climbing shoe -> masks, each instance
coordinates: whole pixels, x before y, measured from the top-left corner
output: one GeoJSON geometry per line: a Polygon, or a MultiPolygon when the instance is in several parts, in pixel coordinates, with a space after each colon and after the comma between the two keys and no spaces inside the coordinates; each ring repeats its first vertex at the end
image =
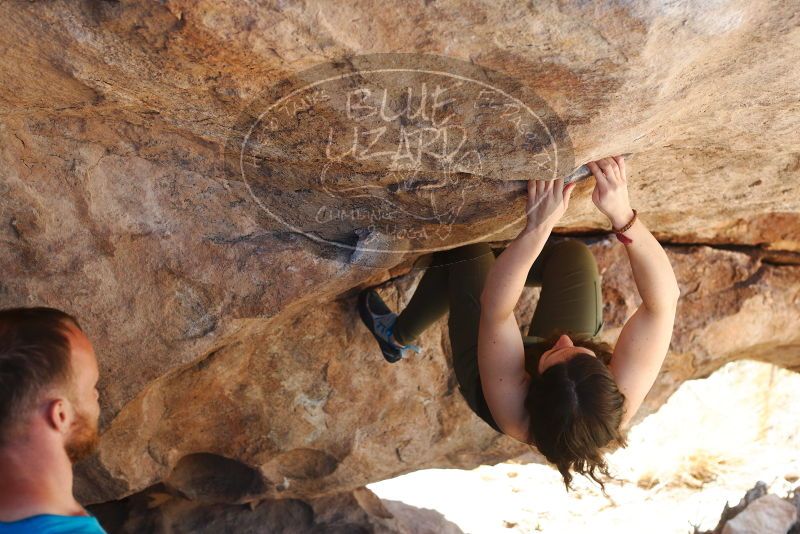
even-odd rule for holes
{"type": "Polygon", "coordinates": [[[406,351],[411,350],[420,353],[420,347],[411,344],[402,346],[396,345],[389,340],[398,316],[388,308],[376,291],[367,288],[359,294],[358,301],[359,314],[364,324],[376,339],[386,360],[391,363],[395,363],[405,356],[406,351]]]}

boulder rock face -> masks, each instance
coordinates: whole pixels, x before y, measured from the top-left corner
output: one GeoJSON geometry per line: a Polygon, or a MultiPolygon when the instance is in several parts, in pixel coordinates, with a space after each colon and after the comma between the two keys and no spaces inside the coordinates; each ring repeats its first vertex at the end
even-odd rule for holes
{"type": "MultiPolygon", "coordinates": [[[[395,311],[408,301],[422,273],[411,265],[421,254],[479,238],[501,248],[524,226],[525,177],[555,179],[587,160],[627,152],[631,203],[668,252],[682,290],[670,354],[638,418],[655,411],[683,380],[706,376],[728,361],[748,357],[800,369],[800,71],[800,14],[792,1],[538,3],[452,2],[238,2],[165,0],[161,2],[5,2],[0,5],[0,193],[0,306],[49,304],[75,314],[94,343],[101,367],[102,437],[99,453],[80,467],[76,489],[87,504],[110,501],[153,489],[232,513],[264,499],[348,499],[367,483],[428,467],[468,467],[510,459],[528,448],[496,433],[467,408],[455,385],[444,318],[417,340],[425,352],[399,364],[387,365],[355,312],[355,296],[361,288],[377,285],[395,311]],[[378,156],[329,157],[325,124],[346,132],[367,104],[311,93],[273,126],[262,115],[290,86],[336,72],[349,79],[391,51],[393,61],[452,67],[461,100],[439,102],[460,127],[450,131],[431,114],[387,120],[389,133],[435,130],[434,137],[387,137],[365,142],[378,156]],[[418,167],[397,164],[396,153],[421,141],[444,151],[446,139],[465,141],[457,162],[427,152],[418,167]],[[522,100],[544,119],[537,128],[509,131],[528,120],[506,110],[522,100]],[[378,226],[352,214],[383,209],[388,202],[402,216],[378,226]],[[515,97],[488,101],[478,86],[490,82],[515,97]],[[324,203],[339,208],[322,226],[316,217],[324,203]],[[253,124],[261,124],[259,142],[247,144],[253,124]],[[366,197],[342,194],[371,186],[366,197]]],[[[602,272],[606,339],[613,343],[639,302],[623,246],[607,235],[609,224],[591,203],[592,178],[579,184],[557,234],[580,236],[590,244],[602,272]]],[[[523,330],[535,305],[536,290],[526,290],[517,312],[523,330]]],[[[398,76],[394,88],[420,86],[420,78],[398,76]]],[[[406,101],[423,102],[418,91],[406,101]]]]}
{"type": "Polygon", "coordinates": [[[761,532],[765,534],[782,534],[787,532],[797,520],[797,511],[792,504],[774,495],[767,495],[750,504],[745,510],[727,523],[723,529],[723,534],[742,534],[750,532],[761,532]]]}
{"type": "Polygon", "coordinates": [[[107,531],[117,533],[168,532],[178,534],[216,534],[222,532],[269,532],[294,533],[303,532],[345,534],[389,533],[410,534],[462,534],[462,530],[434,510],[417,508],[398,501],[383,501],[367,488],[309,500],[289,499],[268,499],[253,505],[206,502],[200,500],[183,498],[167,491],[160,484],[125,499],[90,507],[93,512],[107,531]]]}
{"type": "Polygon", "coordinates": [[[800,524],[797,520],[800,509],[800,487],[790,491],[788,495],[782,498],[768,492],[765,482],[759,481],[754,487],[747,491],[739,503],[732,507],[727,504],[723,510],[718,524],[714,529],[697,533],[701,534],[741,534],[755,532],[766,534],[774,533],[796,534],[800,529],[800,524]]]}

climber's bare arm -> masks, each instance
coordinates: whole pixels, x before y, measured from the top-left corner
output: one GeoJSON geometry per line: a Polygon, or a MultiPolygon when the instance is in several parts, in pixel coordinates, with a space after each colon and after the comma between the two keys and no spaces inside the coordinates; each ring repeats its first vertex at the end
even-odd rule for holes
{"type": "Polygon", "coordinates": [[[481,297],[481,307],[482,317],[486,315],[498,319],[503,319],[509,315],[513,316],[513,312],[520,297],[529,271],[544,246],[551,231],[552,226],[541,226],[537,227],[527,227],[513,240],[506,247],[497,258],[487,276],[481,297]]]}
{"type": "Polygon", "coordinates": [[[539,227],[526,229],[504,249],[495,262],[487,278],[481,298],[481,311],[478,336],[478,364],[484,396],[493,418],[504,433],[521,441],[527,436],[525,398],[527,394],[529,378],[525,368],[524,346],[514,312],[515,306],[521,294],[528,272],[544,246],[551,228],[539,227]]]}
{"type": "MultiPolygon", "coordinates": [[[[656,379],[669,349],[680,291],[667,255],[661,246],[648,230],[638,216],[632,227],[624,233],[634,242],[625,245],[636,285],[643,302],[622,328],[609,367],[620,390],[626,396],[622,426],[626,426],[637,411],[656,379]]],[[[630,218],[624,221],[611,221],[616,228],[624,226],[630,218]]]]}
{"type": "Polygon", "coordinates": [[[493,418],[500,428],[502,432],[523,442],[527,441],[527,423],[528,419],[525,403],[530,378],[525,368],[524,346],[517,322],[513,312],[505,317],[484,314],[482,309],[478,337],[478,362],[482,388],[485,399],[493,418]]]}
{"type": "Polygon", "coordinates": [[[525,369],[524,348],[521,335],[513,311],[522,292],[529,271],[544,246],[551,231],[566,209],[573,186],[564,187],[562,179],[554,181],[529,180],[528,185],[527,226],[499,255],[487,277],[481,297],[481,312],[478,336],[478,363],[483,393],[491,414],[503,432],[521,441],[527,441],[527,427],[528,415],[524,403],[528,390],[529,377],[525,369]]]}
{"type": "Polygon", "coordinates": [[[625,397],[621,427],[626,427],[638,410],[657,377],[668,350],[673,328],[677,298],[675,297],[671,306],[666,306],[655,311],[649,309],[644,304],[640,305],[624,325],[614,349],[610,365],[610,370],[615,379],[618,387],[625,397]]]}
{"type": "MultiPolygon", "coordinates": [[[[610,364],[610,369],[620,390],[625,396],[624,413],[621,426],[626,426],[635,414],[655,381],[669,348],[680,291],[672,267],[664,250],[638,216],[633,225],[623,234],[633,241],[625,246],[634,278],[642,303],[622,328],[610,364]]],[[[602,159],[588,164],[596,178],[596,187],[592,198],[600,210],[607,215],[614,228],[622,228],[633,216],[627,194],[627,184],[624,157],[602,159]]]]}

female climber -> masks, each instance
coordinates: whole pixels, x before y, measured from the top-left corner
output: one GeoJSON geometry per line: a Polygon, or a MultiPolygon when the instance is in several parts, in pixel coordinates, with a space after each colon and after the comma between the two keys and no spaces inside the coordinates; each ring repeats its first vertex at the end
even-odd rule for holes
{"type": "Polygon", "coordinates": [[[601,284],[597,264],[588,246],[575,239],[548,239],[553,228],[567,209],[574,182],[564,187],[562,178],[554,181],[528,180],[527,227],[500,252],[498,258],[486,243],[475,243],[421,257],[426,271],[408,305],[399,315],[391,311],[372,288],[360,292],[359,314],[380,345],[385,358],[392,363],[402,359],[408,350],[420,351],[412,342],[429,326],[449,310],[448,328],[455,372],[461,392],[471,409],[495,430],[537,448],[561,473],[567,490],[571,489],[572,471],[590,477],[604,487],[596,472],[609,476],[603,453],[618,446],[626,446],[625,430],[653,384],[669,348],[679,294],[678,285],[666,253],[630,206],[624,157],[617,156],[588,163],[596,182],[591,200],[608,217],[618,240],[624,245],[642,303],[624,325],[614,347],[596,338],[603,328],[601,284]],[[513,312],[524,286],[541,286],[541,294],[526,337],[521,335],[513,312]]]}

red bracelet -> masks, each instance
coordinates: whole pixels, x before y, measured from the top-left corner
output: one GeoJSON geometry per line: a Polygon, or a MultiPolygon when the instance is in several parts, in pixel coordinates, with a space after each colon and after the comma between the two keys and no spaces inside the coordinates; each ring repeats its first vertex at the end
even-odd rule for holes
{"type": "Polygon", "coordinates": [[[612,228],[618,240],[624,244],[629,244],[634,241],[622,233],[626,231],[631,228],[635,221],[637,217],[637,211],[634,209],[632,209],[633,213],[633,217],[624,227],[619,230],[614,229],[612,224],[612,228]]]}
{"type": "Polygon", "coordinates": [[[623,234],[619,232],[615,232],[615,234],[618,240],[624,244],[628,244],[634,242],[629,238],[623,234]]]}

